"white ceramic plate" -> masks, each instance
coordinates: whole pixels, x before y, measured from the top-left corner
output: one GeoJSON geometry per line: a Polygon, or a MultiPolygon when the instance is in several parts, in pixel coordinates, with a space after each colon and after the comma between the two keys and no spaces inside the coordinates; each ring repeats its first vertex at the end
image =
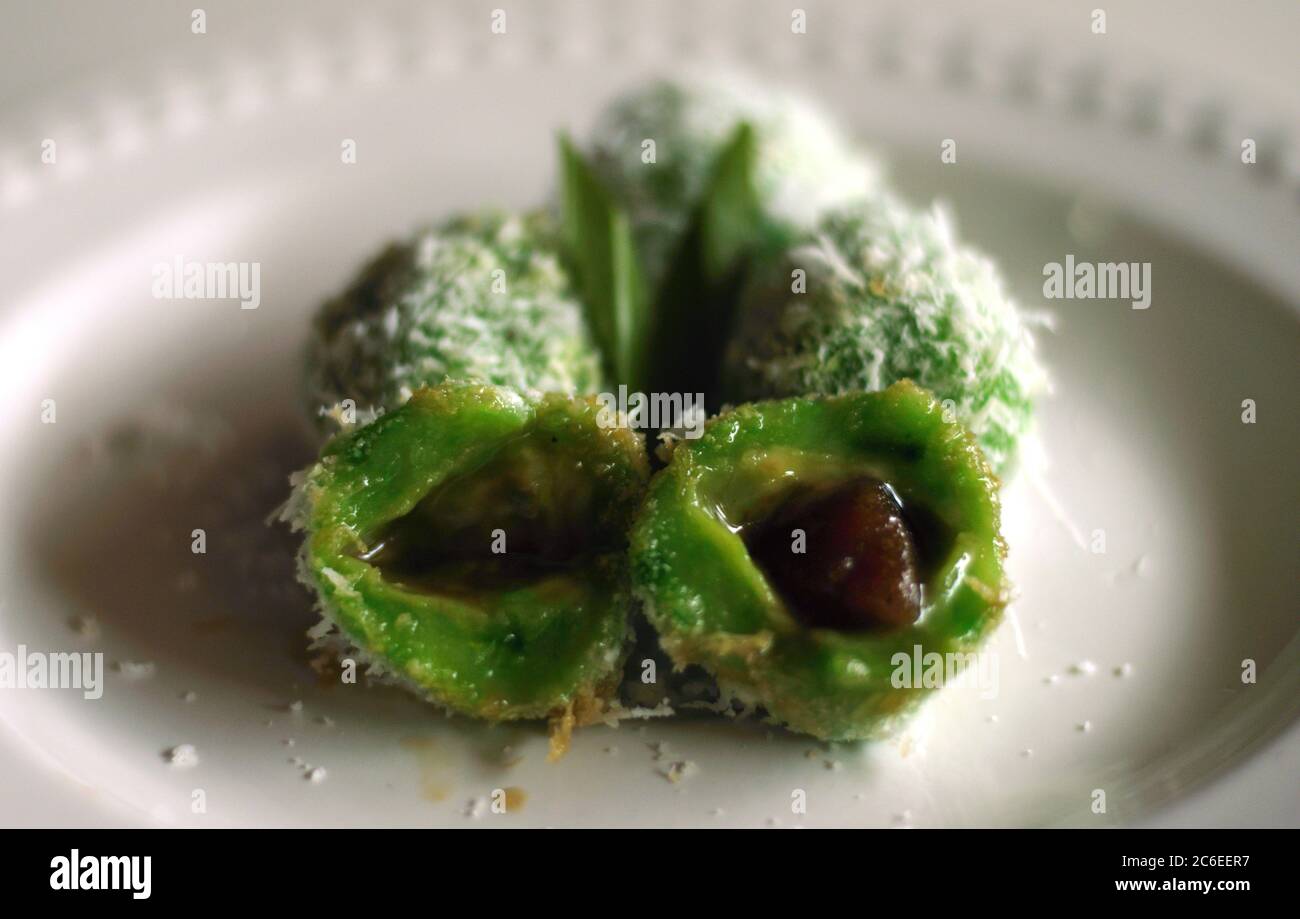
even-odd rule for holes
{"type": "Polygon", "coordinates": [[[28,824],[337,825],[979,825],[1155,823],[1300,823],[1295,534],[1300,272],[1295,179],[1275,147],[1252,169],[1237,160],[1237,137],[1256,126],[1202,110],[1194,87],[1156,83],[1137,93],[1111,68],[1101,82],[951,33],[895,35],[861,19],[832,38],[780,41],[780,9],[725,29],[642,19],[576,20],[570,4],[551,17],[513,18],[509,41],[492,38],[477,17],[447,14],[435,30],[379,27],[243,50],[166,81],[77,106],[33,105],[5,116],[14,136],[67,138],[55,167],[0,149],[0,247],[7,304],[0,314],[0,649],[103,650],[108,662],[149,662],[151,673],[110,672],[97,702],[70,692],[0,691],[0,822],[28,824]],[[891,160],[897,184],[915,199],[948,199],[966,236],[997,256],[1022,303],[1040,309],[1043,264],[1065,258],[1151,262],[1155,301],[1145,312],[1116,301],[1056,301],[1056,332],[1042,341],[1057,390],[1041,407],[1040,442],[1051,466],[1008,484],[1006,531],[1020,599],[992,645],[1000,660],[998,697],[946,691],[893,743],[834,748],[752,724],[697,718],[583,730],[561,764],[547,764],[541,727],[487,727],[444,717],[396,690],[322,684],[308,664],[309,597],[292,581],[293,538],[262,523],[311,452],[298,416],[298,362],[309,314],[381,242],[460,207],[533,204],[548,192],[556,127],[582,127],[607,94],[670,59],[722,62],[807,90],[891,160]],[[153,299],[152,265],[178,257],[261,262],[262,306],[153,299]],[[500,788],[520,789],[513,813],[496,815],[482,803],[500,788]],[[198,749],[198,766],[170,766],[163,751],[186,742],[198,749]],[[959,165],[939,164],[939,140],[958,138],[959,165]],[[677,784],[659,773],[680,760],[697,769],[677,784]],[[356,140],[358,163],[340,163],[342,139],[356,140]],[[190,552],[193,529],[207,531],[207,555],[190,552]],[[1258,423],[1242,424],[1242,399],[1256,400],[1258,423]],[[99,633],[83,637],[70,623],[94,616],[99,633]],[[55,399],[57,423],[41,423],[43,399],[55,399]],[[1245,658],[1257,662],[1257,683],[1240,679],[1245,658]],[[306,780],[306,766],[325,767],[325,782],[306,780]]]}

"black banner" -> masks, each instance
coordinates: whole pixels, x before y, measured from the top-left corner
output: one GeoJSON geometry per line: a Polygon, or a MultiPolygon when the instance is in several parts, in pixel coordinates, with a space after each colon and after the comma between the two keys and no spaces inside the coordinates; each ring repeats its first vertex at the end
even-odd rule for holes
{"type": "Polygon", "coordinates": [[[1162,831],[872,830],[778,833],[759,831],[706,831],[710,835],[622,830],[620,840],[595,839],[612,831],[554,831],[565,839],[545,838],[537,832],[474,833],[428,830],[339,830],[101,831],[36,830],[6,832],[7,849],[0,874],[8,903],[31,899],[127,906],[156,902],[202,909],[265,901],[305,906],[384,908],[415,899],[489,895],[491,908],[511,896],[535,902],[553,896],[582,910],[598,902],[621,903],[655,890],[724,884],[741,902],[762,897],[773,884],[793,892],[856,889],[865,900],[928,898],[943,893],[965,897],[1045,894],[1055,906],[1126,901],[1182,907],[1197,902],[1229,907],[1260,894],[1285,897],[1295,881],[1282,879],[1283,865],[1295,839],[1279,831],[1162,831]]]}

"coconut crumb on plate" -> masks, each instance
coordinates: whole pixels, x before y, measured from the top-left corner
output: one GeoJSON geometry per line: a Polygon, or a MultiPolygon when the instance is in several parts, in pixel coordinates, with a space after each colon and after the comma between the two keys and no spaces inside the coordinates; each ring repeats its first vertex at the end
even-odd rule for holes
{"type": "Polygon", "coordinates": [[[199,764],[199,758],[196,748],[190,744],[179,744],[165,751],[164,755],[170,765],[181,768],[190,768],[199,764]]]}
{"type": "Polygon", "coordinates": [[[152,677],[156,671],[156,664],[148,661],[142,662],[124,660],[114,663],[114,669],[124,677],[134,680],[152,677]]]}

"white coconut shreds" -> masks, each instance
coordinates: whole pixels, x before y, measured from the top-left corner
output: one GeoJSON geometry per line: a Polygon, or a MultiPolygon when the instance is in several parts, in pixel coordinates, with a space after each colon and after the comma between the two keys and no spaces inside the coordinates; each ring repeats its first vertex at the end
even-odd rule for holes
{"type": "Polygon", "coordinates": [[[179,744],[165,751],[164,756],[168,763],[179,768],[191,768],[199,764],[199,756],[195,747],[190,744],[179,744]]]}
{"type": "Polygon", "coordinates": [[[864,197],[879,186],[882,171],[874,159],[852,148],[831,120],[809,102],[787,93],[766,90],[736,79],[711,77],[687,81],[659,80],[616,99],[600,114],[586,149],[594,168],[631,216],[648,277],[653,284],[660,278],[697,200],[712,175],[716,157],[743,121],[755,130],[757,146],[756,182],[766,213],[775,220],[806,229],[824,209],[864,197]],[[646,163],[646,140],[654,140],[654,162],[646,163]]]}
{"type": "Polygon", "coordinates": [[[471,379],[527,390],[591,393],[601,388],[600,358],[585,325],[582,308],[557,257],[544,217],[488,215],[457,218],[438,229],[425,231],[373,260],[344,294],[326,304],[318,318],[310,348],[309,412],[314,418],[349,399],[357,411],[380,410],[402,404],[413,390],[448,379],[471,379]]]}
{"type": "Polygon", "coordinates": [[[956,416],[976,435],[995,469],[1005,470],[1030,420],[1033,399],[1047,388],[1047,377],[1038,360],[1031,325],[1042,323],[1019,313],[992,261],[956,241],[948,214],[938,206],[919,212],[885,194],[867,204],[827,214],[804,243],[752,284],[743,301],[737,333],[727,350],[727,398],[742,400],[858,390],[879,390],[907,377],[953,404],[956,416]],[[806,293],[791,293],[791,272],[798,267],[806,272],[806,293]]]}

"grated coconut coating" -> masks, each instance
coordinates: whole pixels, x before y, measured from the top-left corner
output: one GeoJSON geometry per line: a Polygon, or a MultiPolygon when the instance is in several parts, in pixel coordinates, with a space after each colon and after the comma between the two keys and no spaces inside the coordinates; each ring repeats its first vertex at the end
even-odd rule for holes
{"type": "Polygon", "coordinates": [[[864,197],[880,183],[880,168],[874,160],[852,149],[846,138],[815,106],[795,96],[754,87],[735,80],[706,80],[685,84],[665,79],[650,83],[612,101],[597,119],[586,152],[598,175],[630,213],[649,280],[658,282],[691,216],[691,211],[710,179],[716,157],[743,121],[755,130],[757,145],[756,185],[769,218],[798,230],[808,228],[824,209],[864,197]],[[643,163],[643,141],[655,140],[655,163],[643,163]]]}
{"type": "Polygon", "coordinates": [[[1007,293],[992,261],[955,241],[949,218],[940,207],[918,213],[892,197],[882,196],[869,205],[828,213],[806,242],[788,251],[784,265],[770,268],[746,291],[724,369],[726,398],[734,402],[816,393],[880,390],[905,377],[934,392],[940,401],[951,400],[956,415],[976,436],[996,471],[1006,471],[1018,440],[1030,422],[1033,397],[1047,386],[1045,374],[1037,359],[1031,331],[1007,293]],[[806,270],[806,293],[792,293],[792,270],[806,270]]]}
{"type": "Polygon", "coordinates": [[[361,413],[390,409],[406,401],[413,390],[449,379],[470,379],[518,389],[586,394],[603,388],[599,354],[586,328],[583,310],[557,257],[552,232],[542,216],[484,214],[458,218],[388,248],[368,264],[343,294],[326,303],[315,321],[308,359],[308,409],[316,416],[345,399],[352,399],[361,413]]]}

